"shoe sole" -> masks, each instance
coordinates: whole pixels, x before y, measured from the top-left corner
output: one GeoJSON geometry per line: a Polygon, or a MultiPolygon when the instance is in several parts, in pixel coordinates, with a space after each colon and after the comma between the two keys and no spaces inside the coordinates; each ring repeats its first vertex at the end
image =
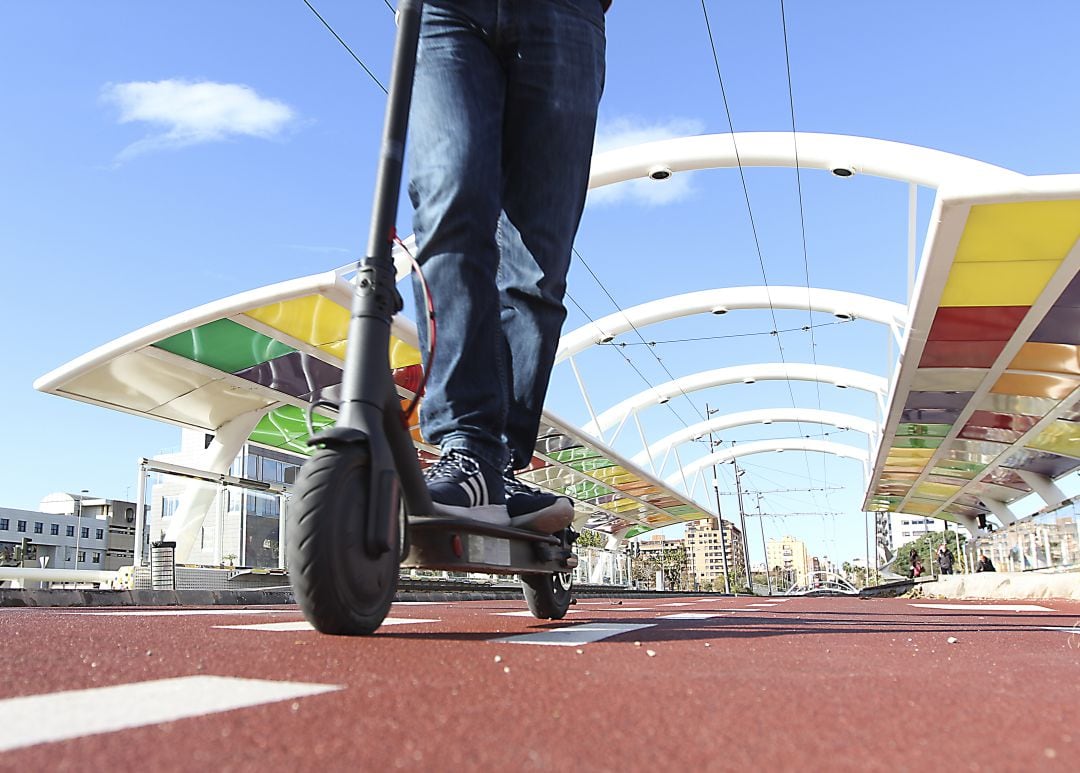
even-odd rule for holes
{"type": "Polygon", "coordinates": [[[433,502],[434,515],[463,518],[494,525],[503,526],[513,525],[505,505],[491,505],[470,507],[449,505],[433,502]]]}
{"type": "Polygon", "coordinates": [[[510,524],[516,528],[520,528],[541,533],[552,534],[566,528],[572,523],[574,514],[573,506],[569,499],[560,498],[553,504],[532,513],[510,518],[510,524]]]}

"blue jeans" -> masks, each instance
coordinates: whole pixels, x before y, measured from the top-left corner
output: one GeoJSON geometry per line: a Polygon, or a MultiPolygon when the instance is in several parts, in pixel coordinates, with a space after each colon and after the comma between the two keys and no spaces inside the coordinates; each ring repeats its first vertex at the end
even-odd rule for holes
{"type": "Polygon", "coordinates": [[[565,311],[563,303],[571,249],[584,206],[598,106],[605,75],[604,13],[599,0],[429,0],[424,7],[410,119],[410,185],[419,260],[433,298],[437,338],[433,361],[427,362],[426,311],[418,284],[414,284],[418,324],[429,380],[420,415],[424,438],[446,449],[461,449],[501,470],[509,459],[517,469],[530,462],[565,311]]]}

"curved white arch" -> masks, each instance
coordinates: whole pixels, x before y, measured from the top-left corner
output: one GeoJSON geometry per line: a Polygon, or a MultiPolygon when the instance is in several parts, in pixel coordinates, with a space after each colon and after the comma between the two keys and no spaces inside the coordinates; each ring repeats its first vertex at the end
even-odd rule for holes
{"type": "Polygon", "coordinates": [[[611,427],[621,423],[629,416],[649,406],[663,403],[682,394],[721,385],[769,380],[815,381],[859,389],[883,397],[887,391],[887,382],[885,378],[861,371],[831,366],[796,363],[759,363],[710,370],[682,377],[637,394],[619,403],[600,414],[597,419],[583,426],[582,430],[597,437],[611,427]]]}
{"type": "Polygon", "coordinates": [[[850,414],[819,409],[767,408],[730,413],[697,423],[666,436],[631,458],[632,463],[640,467],[649,464],[650,460],[664,456],[674,447],[699,438],[710,433],[741,426],[765,423],[801,422],[831,425],[857,431],[870,437],[876,437],[880,430],[878,422],[850,414]]]}
{"type": "Polygon", "coordinates": [[[902,143],[850,135],[782,132],[747,132],[745,133],[701,135],[651,142],[604,152],[593,156],[589,186],[595,188],[649,175],[655,168],[663,168],[675,173],[709,168],[742,167],[795,167],[795,141],[798,145],[798,164],[800,168],[830,170],[843,167],[857,174],[865,174],[937,188],[946,182],[955,183],[977,180],[1015,181],[1025,176],[1011,170],[955,154],[902,143]]]}
{"type": "Polygon", "coordinates": [[[825,289],[790,286],[749,286],[711,289],[676,295],[644,303],[588,323],[562,336],[556,357],[557,363],[593,345],[604,342],[630,329],[639,329],[654,323],[701,313],[712,313],[719,309],[725,310],[773,308],[807,310],[847,316],[884,324],[897,331],[907,326],[908,308],[902,304],[866,295],[825,289]]]}
{"type": "Polygon", "coordinates": [[[756,441],[737,446],[710,454],[686,466],[680,471],[666,478],[665,483],[672,487],[678,486],[685,480],[690,480],[704,468],[716,464],[722,464],[744,456],[772,452],[792,450],[821,452],[861,461],[865,465],[868,461],[869,456],[867,452],[847,445],[833,442],[801,438],[784,438],[774,440],[756,441]]]}
{"type": "MultiPolygon", "coordinates": [[[[1014,180],[1025,177],[1021,173],[960,155],[909,144],[851,135],[793,132],[744,132],[729,134],[698,135],[652,142],[596,153],[592,159],[589,183],[591,189],[649,176],[650,172],[661,166],[675,173],[713,168],[750,167],[796,167],[795,147],[797,142],[799,168],[830,170],[842,167],[854,172],[937,188],[946,182],[963,182],[973,180],[1014,180]]],[[[398,280],[409,274],[411,263],[400,245],[394,245],[393,257],[398,280]]],[[[415,239],[411,236],[403,241],[414,253],[415,239]]]]}

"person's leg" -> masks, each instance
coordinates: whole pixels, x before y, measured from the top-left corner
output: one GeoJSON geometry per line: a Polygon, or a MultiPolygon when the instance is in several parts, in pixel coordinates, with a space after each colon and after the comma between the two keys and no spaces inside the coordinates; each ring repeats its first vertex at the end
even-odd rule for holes
{"type": "MultiPolygon", "coordinates": [[[[506,453],[502,438],[506,407],[502,340],[499,331],[499,306],[496,274],[499,258],[495,235],[500,208],[499,189],[504,77],[482,28],[492,29],[496,0],[432,1],[425,3],[410,118],[410,196],[415,209],[414,224],[419,260],[432,295],[436,318],[437,343],[432,362],[427,361],[426,325],[418,324],[428,377],[420,424],[426,439],[444,448],[464,450],[498,469],[505,463],[506,453]]],[[[414,283],[418,320],[427,317],[418,281],[414,283]]]]}
{"type": "MultiPolygon", "coordinates": [[[[437,339],[433,357],[429,358],[426,325],[418,324],[428,380],[421,412],[421,429],[427,440],[441,446],[442,458],[424,473],[438,512],[508,524],[501,473],[508,456],[503,438],[507,400],[496,274],[499,258],[495,235],[499,211],[501,133],[505,82],[502,69],[491,48],[490,35],[497,12],[497,0],[430,0],[424,7],[410,119],[410,196],[415,210],[414,221],[418,255],[435,309],[437,339]]],[[[427,316],[419,281],[413,283],[419,320],[427,316]]]]}
{"type": "Polygon", "coordinates": [[[530,462],[565,311],[563,303],[571,250],[585,201],[597,113],[605,75],[604,13],[598,0],[531,0],[527,3],[501,4],[499,53],[508,74],[503,151],[503,214],[499,221],[498,240],[501,256],[497,280],[501,296],[501,320],[511,366],[508,371],[510,400],[505,433],[514,469],[524,468],[530,462]]]}

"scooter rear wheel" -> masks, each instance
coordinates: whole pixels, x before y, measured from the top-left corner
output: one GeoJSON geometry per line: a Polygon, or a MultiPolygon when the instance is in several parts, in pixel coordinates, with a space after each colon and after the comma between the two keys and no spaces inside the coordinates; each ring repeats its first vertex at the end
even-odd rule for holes
{"type": "Polygon", "coordinates": [[[365,539],[369,518],[387,518],[392,525],[395,543],[399,536],[399,501],[384,503],[387,512],[369,512],[371,472],[367,450],[361,447],[320,448],[302,468],[289,505],[287,520],[287,564],[295,598],[308,621],[321,633],[340,635],[365,635],[373,633],[384,620],[396,593],[400,558],[397,550],[388,550],[374,558],[366,548],[365,539]]]}
{"type": "Polygon", "coordinates": [[[554,573],[552,574],[533,574],[521,576],[524,597],[532,614],[538,619],[561,619],[565,617],[572,600],[573,573],[554,573]]]}

